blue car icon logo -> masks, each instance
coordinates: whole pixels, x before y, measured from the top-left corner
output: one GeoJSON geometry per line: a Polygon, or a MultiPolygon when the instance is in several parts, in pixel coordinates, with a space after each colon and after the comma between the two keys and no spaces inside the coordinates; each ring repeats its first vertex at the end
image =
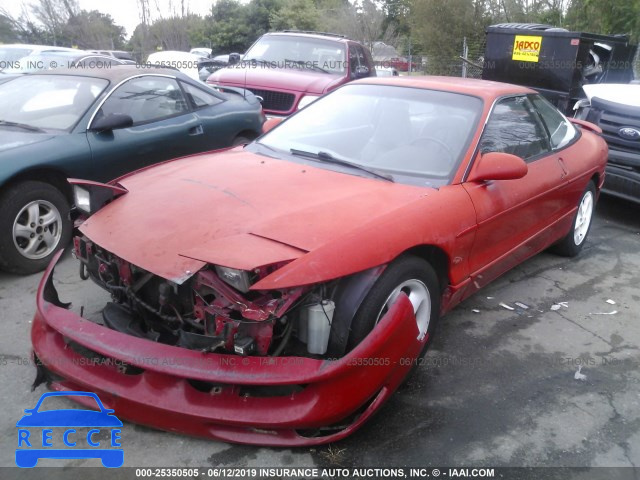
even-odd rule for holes
{"type": "Polygon", "coordinates": [[[17,422],[18,432],[18,447],[15,454],[16,466],[24,468],[35,467],[40,458],[55,459],[76,459],[99,458],[105,468],[116,468],[122,466],[124,459],[123,450],[120,443],[122,422],[113,414],[114,410],[106,409],[96,394],[91,392],[69,391],[71,392],[48,392],[43,394],[34,408],[25,410],[26,414],[17,422]],[[80,396],[93,398],[99,407],[99,411],[79,409],[64,409],[39,411],[45,399],[59,396],[80,396]],[[77,430],[90,428],[86,434],[77,430]],[[108,440],[103,439],[107,430],[108,440]]]}

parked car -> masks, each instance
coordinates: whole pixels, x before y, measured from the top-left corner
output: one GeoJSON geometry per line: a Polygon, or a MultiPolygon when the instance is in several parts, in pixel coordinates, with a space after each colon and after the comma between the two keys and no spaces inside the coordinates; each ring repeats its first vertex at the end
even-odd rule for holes
{"type": "Polygon", "coordinates": [[[208,58],[210,57],[212,53],[212,49],[210,48],[202,47],[198,47],[196,48],[192,48],[189,53],[197,55],[201,57],[208,58]]]}
{"type": "Polygon", "coordinates": [[[635,202],[640,204],[640,84],[591,84],[583,87],[587,98],[577,103],[575,114],[576,118],[586,120],[599,126],[603,131],[602,135],[609,147],[609,155],[603,192],[635,202]]]}
{"type": "Polygon", "coordinates": [[[126,61],[128,63],[135,64],[135,60],[133,56],[130,52],[119,50],[92,50],[91,53],[95,53],[99,54],[113,57],[122,60],[126,61]]]}
{"type": "Polygon", "coordinates": [[[341,35],[311,32],[286,31],[265,34],[256,41],[243,56],[242,60],[231,67],[215,71],[207,80],[208,84],[246,88],[262,98],[265,113],[272,116],[286,116],[309,104],[324,94],[354,79],[375,76],[375,67],[369,50],[364,46],[341,35]]]}
{"type": "Polygon", "coordinates": [[[0,45],[0,72],[8,68],[14,68],[18,63],[21,58],[31,55],[35,55],[48,52],[78,51],[75,49],[63,47],[40,45],[20,44],[6,44],[4,45],[0,45]]]}
{"type": "Polygon", "coordinates": [[[191,53],[178,51],[161,51],[153,53],[148,56],[147,64],[163,67],[172,68],[176,69],[188,76],[192,79],[198,81],[200,80],[198,63],[202,60],[202,57],[191,53]]]}
{"type": "Polygon", "coordinates": [[[392,67],[380,66],[376,66],[375,71],[376,69],[376,76],[380,77],[393,76],[399,76],[399,73],[397,69],[392,67]]]}
{"type": "Polygon", "coordinates": [[[25,74],[39,71],[69,68],[75,69],[110,68],[115,65],[122,65],[128,62],[112,57],[78,50],[72,51],[63,51],[43,52],[23,57],[16,62],[13,62],[14,67],[6,69],[2,72],[9,75],[16,74],[25,74]]]}
{"type": "Polygon", "coordinates": [[[71,235],[71,222],[67,216],[73,199],[66,179],[71,176],[106,181],[133,170],[174,157],[225,147],[254,138],[259,134],[264,119],[259,101],[249,92],[219,92],[174,70],[152,68],[143,70],[133,66],[115,66],[108,69],[77,69],[24,75],[0,85],[0,268],[16,273],[31,273],[44,269],[56,250],[66,245],[71,235]]]}
{"type": "Polygon", "coordinates": [[[237,53],[218,55],[212,58],[201,58],[198,64],[199,79],[204,82],[216,71],[221,69],[230,65],[234,65],[240,61],[241,55],[237,53]]]}
{"type": "Polygon", "coordinates": [[[95,390],[123,418],[162,429],[242,443],[286,446],[330,443],[351,434],[376,412],[405,378],[431,340],[438,317],[512,267],[548,247],[572,257],[584,247],[604,173],[607,146],[591,123],[568,119],[531,89],[494,82],[440,77],[393,77],[355,81],[321,98],[274,128],[275,118],[265,124],[266,134],[244,148],[180,159],[124,176],[106,185],[74,180],[76,204],[86,214],[73,243],[83,274],[112,294],[98,325],[67,309],[56,294],[52,274],[60,255],[52,261],[41,282],[31,338],[41,379],[95,390]],[[98,355],[111,361],[87,368],[80,366],[81,355],[98,355]],[[148,362],[144,359],[180,359],[176,363],[148,362]]]}
{"type": "MultiPolygon", "coordinates": [[[[409,62],[408,58],[404,57],[396,57],[391,59],[387,62],[389,66],[398,70],[405,72],[409,71],[409,62]]],[[[415,71],[418,65],[414,62],[411,62],[411,71],[415,71]]]]}

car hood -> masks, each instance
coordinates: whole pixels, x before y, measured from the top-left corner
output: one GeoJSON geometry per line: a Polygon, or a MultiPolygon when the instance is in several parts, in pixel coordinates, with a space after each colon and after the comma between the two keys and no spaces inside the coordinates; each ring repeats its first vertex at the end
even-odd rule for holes
{"type": "Polygon", "coordinates": [[[590,102],[595,97],[607,101],[635,107],[640,107],[640,84],[593,84],[589,85],[584,85],[583,88],[590,102]]]}
{"type": "Polygon", "coordinates": [[[93,215],[81,225],[80,230],[92,241],[129,262],[177,283],[182,283],[207,263],[243,269],[248,269],[298,258],[361,226],[429,194],[433,189],[397,184],[377,179],[371,179],[249,153],[239,148],[220,153],[198,155],[166,163],[122,178],[118,181],[129,192],[93,215]]]}
{"type": "Polygon", "coordinates": [[[207,79],[207,83],[226,85],[241,86],[281,90],[288,90],[320,95],[324,93],[332,86],[340,82],[342,76],[317,72],[307,69],[287,69],[262,67],[258,65],[254,68],[243,68],[235,67],[222,69],[215,72],[207,79]]]}
{"type": "Polygon", "coordinates": [[[50,140],[57,136],[52,134],[41,133],[24,131],[18,128],[12,127],[6,127],[0,126],[0,153],[2,153],[19,148],[50,140]]]}

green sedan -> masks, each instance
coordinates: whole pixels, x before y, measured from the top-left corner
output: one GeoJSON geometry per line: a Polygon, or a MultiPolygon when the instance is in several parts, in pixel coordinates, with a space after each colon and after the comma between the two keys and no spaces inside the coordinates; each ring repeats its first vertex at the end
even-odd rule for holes
{"type": "Polygon", "coordinates": [[[0,84],[0,269],[24,275],[42,270],[56,251],[65,246],[70,239],[72,224],[69,214],[73,198],[67,178],[81,178],[105,182],[145,166],[177,157],[246,143],[259,135],[265,120],[259,98],[247,91],[230,89],[218,90],[193,80],[173,69],[127,66],[87,69],[78,68],[31,74],[0,84]]]}

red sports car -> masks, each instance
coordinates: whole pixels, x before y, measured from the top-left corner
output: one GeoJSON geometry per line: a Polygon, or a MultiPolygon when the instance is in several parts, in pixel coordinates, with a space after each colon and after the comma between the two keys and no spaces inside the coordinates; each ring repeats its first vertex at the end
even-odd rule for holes
{"type": "Polygon", "coordinates": [[[121,418],[162,429],[233,442],[268,445],[310,445],[335,441],[354,432],[387,401],[430,342],[438,317],[512,267],[550,246],[563,255],[576,255],[584,245],[604,175],[607,147],[595,125],[566,118],[534,91],[519,86],[476,80],[431,77],[368,78],[347,85],[306,107],[247,146],[182,158],[131,173],[106,185],[74,180],[76,208],[85,214],[78,224],[73,250],[81,263],[80,273],[112,294],[99,319],[90,321],[59,300],[51,277],[59,254],[50,265],[39,288],[32,338],[39,377],[56,390],[93,391],[121,418]]]}

